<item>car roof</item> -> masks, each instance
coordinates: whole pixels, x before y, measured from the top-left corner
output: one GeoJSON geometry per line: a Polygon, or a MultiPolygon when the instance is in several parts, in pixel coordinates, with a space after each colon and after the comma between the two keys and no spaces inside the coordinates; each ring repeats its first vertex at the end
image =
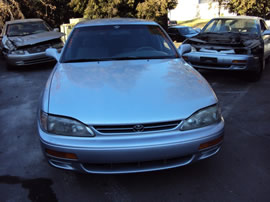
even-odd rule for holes
{"type": "Polygon", "coordinates": [[[217,17],[212,19],[212,20],[217,19],[247,19],[254,20],[258,20],[262,19],[262,18],[255,16],[226,16],[228,17],[224,16],[222,17],[217,17]]]}
{"type": "Polygon", "coordinates": [[[22,19],[16,20],[8,21],[7,20],[5,24],[7,25],[20,23],[31,22],[35,22],[44,21],[42,19],[36,18],[32,18],[30,19],[22,19]]]}
{"type": "Polygon", "coordinates": [[[158,25],[156,22],[144,20],[143,19],[129,18],[107,18],[105,19],[101,19],[89,20],[83,21],[79,23],[75,26],[76,28],[79,27],[96,26],[111,25],[158,25]]]}

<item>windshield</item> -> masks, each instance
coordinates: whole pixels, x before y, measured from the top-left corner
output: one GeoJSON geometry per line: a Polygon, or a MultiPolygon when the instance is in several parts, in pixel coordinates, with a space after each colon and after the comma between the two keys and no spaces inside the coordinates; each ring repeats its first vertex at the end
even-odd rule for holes
{"type": "Polygon", "coordinates": [[[197,33],[193,28],[189,27],[185,27],[183,28],[179,28],[179,32],[183,35],[196,34],[197,33]]]}
{"type": "Polygon", "coordinates": [[[8,25],[7,30],[7,36],[11,37],[14,36],[22,36],[39,33],[42,32],[51,31],[51,29],[46,23],[42,21],[37,21],[39,22],[28,22],[12,24],[8,25]]]}
{"type": "Polygon", "coordinates": [[[176,58],[178,55],[173,45],[163,32],[158,26],[136,25],[109,25],[107,26],[93,26],[76,28],[73,32],[66,45],[63,53],[62,62],[79,62],[90,61],[113,60],[142,59],[176,58]]]}
{"type": "Polygon", "coordinates": [[[258,34],[259,32],[258,33],[259,28],[256,25],[256,21],[253,19],[214,19],[207,24],[202,31],[202,33],[211,33],[230,32],[242,33],[253,34],[258,34]]]}

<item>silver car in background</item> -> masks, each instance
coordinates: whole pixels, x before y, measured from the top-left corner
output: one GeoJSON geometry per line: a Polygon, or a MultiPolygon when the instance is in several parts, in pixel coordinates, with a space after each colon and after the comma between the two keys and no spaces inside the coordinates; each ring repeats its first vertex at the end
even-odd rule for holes
{"type": "Polygon", "coordinates": [[[58,61],[49,78],[41,97],[38,112],[38,132],[43,152],[50,165],[58,168],[89,173],[100,173],[105,174],[143,172],[172,168],[189,164],[196,161],[210,157],[219,151],[223,140],[224,123],[216,96],[206,80],[179,56],[187,50],[177,50],[163,29],[155,22],[132,19],[105,19],[82,22],[76,25],[71,34],[61,53],[58,53],[56,49],[47,49],[47,54],[54,57],[58,61]]]}
{"type": "Polygon", "coordinates": [[[184,54],[184,59],[196,69],[220,70],[241,71],[246,74],[247,78],[252,81],[256,81],[259,80],[265,67],[265,64],[270,55],[270,31],[264,19],[258,17],[240,16],[234,16],[232,17],[223,17],[215,18],[209,21],[198,35],[192,38],[187,39],[183,44],[184,46],[189,45],[192,47],[191,52],[184,54]]]}
{"type": "Polygon", "coordinates": [[[45,51],[46,49],[51,47],[56,48],[60,51],[63,46],[63,41],[62,43],[61,38],[64,34],[54,30],[41,19],[25,19],[19,20],[7,21],[4,26],[2,33],[2,40],[1,46],[2,52],[7,62],[7,67],[11,68],[15,66],[21,66],[37,64],[42,63],[55,61],[54,58],[46,56],[45,51]]]}

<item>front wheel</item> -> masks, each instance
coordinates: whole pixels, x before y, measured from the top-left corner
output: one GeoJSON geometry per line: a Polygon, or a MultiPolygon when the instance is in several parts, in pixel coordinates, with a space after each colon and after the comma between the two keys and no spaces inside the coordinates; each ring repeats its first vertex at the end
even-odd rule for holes
{"type": "Polygon", "coordinates": [[[15,66],[14,66],[10,64],[6,61],[6,69],[9,71],[11,71],[15,69],[15,66]]]}
{"type": "Polygon", "coordinates": [[[266,60],[264,59],[262,59],[258,68],[256,69],[258,70],[252,71],[247,72],[247,77],[248,81],[253,82],[259,81],[261,79],[262,73],[265,68],[265,66],[266,60]]]}

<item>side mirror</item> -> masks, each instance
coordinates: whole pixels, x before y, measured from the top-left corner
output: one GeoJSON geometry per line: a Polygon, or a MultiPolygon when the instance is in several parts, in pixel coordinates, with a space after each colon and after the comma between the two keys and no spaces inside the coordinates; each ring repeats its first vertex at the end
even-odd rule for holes
{"type": "Polygon", "coordinates": [[[191,45],[189,44],[184,44],[180,45],[180,47],[178,49],[178,53],[179,51],[180,56],[182,56],[186,53],[192,52],[191,51],[191,45]]]}
{"type": "Polygon", "coordinates": [[[55,32],[59,32],[59,28],[54,28],[53,31],[55,32]]]}
{"type": "Polygon", "coordinates": [[[54,58],[58,61],[59,61],[60,57],[60,53],[58,53],[57,49],[53,48],[48,48],[48,50],[47,48],[45,52],[47,56],[50,56],[54,58]]]}
{"type": "Polygon", "coordinates": [[[270,30],[265,30],[263,33],[263,35],[270,35],[270,30]]]}

